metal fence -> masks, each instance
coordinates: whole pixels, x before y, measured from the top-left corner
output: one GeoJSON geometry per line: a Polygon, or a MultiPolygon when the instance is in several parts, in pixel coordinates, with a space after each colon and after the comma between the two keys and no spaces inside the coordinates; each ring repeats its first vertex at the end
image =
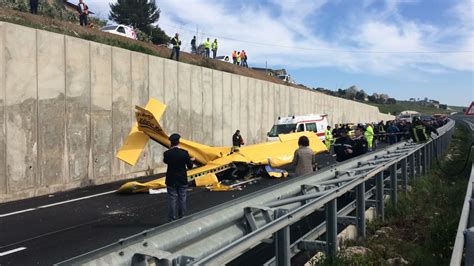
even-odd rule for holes
{"type": "MultiPolygon", "coordinates": [[[[466,194],[459,223],[452,255],[450,263],[451,266],[457,266],[461,265],[463,260],[465,265],[474,265],[474,190],[474,160],[470,171],[471,172],[469,180],[466,194]]],[[[468,121],[463,121],[470,127],[472,136],[474,137],[474,125],[468,121]]],[[[474,154],[474,147],[471,147],[471,154],[474,154]]]]}
{"type": "Polygon", "coordinates": [[[356,224],[358,237],[364,238],[366,234],[366,223],[365,212],[367,208],[373,206],[379,219],[383,219],[386,198],[390,197],[390,204],[396,205],[398,189],[406,191],[409,179],[415,180],[424,175],[434,162],[434,158],[446,150],[453,134],[454,120],[438,130],[440,134],[424,144],[419,144],[403,142],[327,168],[317,173],[296,178],[206,210],[172,223],[145,231],[102,248],[63,262],[58,265],[84,264],[89,265],[143,265],[156,264],[161,265],[224,264],[238,257],[261,243],[274,244],[275,256],[266,262],[266,265],[289,265],[292,257],[302,251],[323,251],[330,256],[336,255],[338,250],[337,229],[339,224],[356,224]],[[290,227],[297,222],[314,213],[324,211],[325,221],[311,229],[295,241],[290,242],[290,227]],[[338,198],[352,192],[356,194],[355,200],[338,210],[337,205],[338,198]],[[325,240],[319,240],[323,235],[325,240]]]}

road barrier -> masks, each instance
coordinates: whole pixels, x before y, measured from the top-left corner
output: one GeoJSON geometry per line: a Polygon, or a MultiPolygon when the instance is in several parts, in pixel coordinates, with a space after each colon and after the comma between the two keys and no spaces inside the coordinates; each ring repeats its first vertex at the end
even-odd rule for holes
{"type": "MultiPolygon", "coordinates": [[[[470,177],[468,183],[467,191],[463,205],[462,211],[455,240],[455,244],[453,250],[450,263],[451,266],[457,266],[461,265],[464,259],[464,265],[474,265],[474,190],[474,160],[473,162],[470,177]]],[[[474,128],[473,124],[468,121],[461,121],[468,125],[471,130],[471,134],[474,138],[474,128]]],[[[474,154],[474,147],[471,147],[471,153],[469,154],[474,154]]]]}
{"type": "Polygon", "coordinates": [[[339,224],[356,224],[358,238],[364,238],[366,234],[365,211],[367,207],[375,207],[378,219],[384,219],[385,194],[390,195],[390,204],[396,205],[399,186],[402,191],[406,191],[409,179],[414,180],[424,175],[433,164],[435,157],[439,157],[447,148],[454,130],[454,121],[450,120],[446,125],[438,129],[439,135],[422,144],[404,142],[334,165],[316,173],[299,177],[200,212],[177,221],[145,231],[107,246],[57,264],[60,265],[82,264],[89,265],[192,265],[211,264],[221,265],[229,262],[261,243],[269,243],[274,245],[275,257],[267,261],[265,265],[290,265],[290,258],[302,251],[323,251],[330,256],[336,255],[338,250],[337,229],[339,224]],[[325,221],[307,232],[295,241],[290,242],[290,226],[310,215],[320,211],[325,211],[325,221]],[[353,192],[357,195],[355,200],[338,210],[337,201],[340,197],[353,192]],[[325,234],[324,241],[318,239],[325,234]]]}

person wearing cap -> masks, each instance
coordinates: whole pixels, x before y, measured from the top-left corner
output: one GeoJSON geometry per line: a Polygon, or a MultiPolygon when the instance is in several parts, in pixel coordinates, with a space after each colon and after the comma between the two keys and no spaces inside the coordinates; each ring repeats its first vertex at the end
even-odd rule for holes
{"type": "Polygon", "coordinates": [[[167,191],[169,200],[168,209],[168,214],[169,222],[183,217],[186,212],[186,190],[188,186],[187,173],[187,169],[191,169],[193,166],[192,160],[187,151],[178,147],[179,143],[180,135],[175,133],[169,137],[170,143],[170,149],[164,152],[164,163],[167,164],[166,178],[165,182],[167,187],[167,191]]]}
{"type": "Polygon", "coordinates": [[[336,160],[337,162],[341,162],[351,158],[351,155],[348,150],[352,148],[352,140],[348,137],[348,133],[346,128],[341,128],[339,132],[339,137],[335,142],[334,147],[334,151],[336,155],[336,160]]]}
{"type": "Polygon", "coordinates": [[[352,148],[348,149],[348,153],[353,157],[354,157],[367,153],[368,149],[368,143],[364,136],[364,132],[365,130],[363,126],[362,125],[358,125],[355,130],[355,136],[353,140],[352,141],[352,148]]]}

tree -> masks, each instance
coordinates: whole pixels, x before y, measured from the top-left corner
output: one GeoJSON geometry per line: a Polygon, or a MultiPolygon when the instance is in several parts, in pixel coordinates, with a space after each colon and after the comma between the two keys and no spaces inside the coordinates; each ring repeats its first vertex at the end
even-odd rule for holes
{"type": "Polygon", "coordinates": [[[157,45],[164,44],[168,44],[171,38],[160,28],[157,26],[150,26],[149,32],[152,43],[157,45]]]}
{"type": "Polygon", "coordinates": [[[359,92],[359,89],[354,85],[352,85],[352,86],[345,90],[346,98],[351,99],[355,99],[356,97],[357,92],[359,92]]]}
{"type": "Polygon", "coordinates": [[[359,90],[361,91],[356,92],[355,97],[357,100],[364,101],[367,96],[367,95],[364,90],[359,90]]]}
{"type": "Polygon", "coordinates": [[[388,104],[396,104],[396,99],[392,98],[388,98],[386,102],[388,104]]]}
{"type": "Polygon", "coordinates": [[[156,4],[154,0],[117,0],[116,4],[110,4],[111,12],[110,10],[109,19],[121,24],[130,25],[150,35],[150,25],[158,21],[160,14],[161,10],[157,8],[156,4]]]}

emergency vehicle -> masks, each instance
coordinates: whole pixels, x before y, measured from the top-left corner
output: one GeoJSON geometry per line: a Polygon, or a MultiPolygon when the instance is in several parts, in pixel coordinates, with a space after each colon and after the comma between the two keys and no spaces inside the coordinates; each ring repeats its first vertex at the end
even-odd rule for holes
{"type": "Polygon", "coordinates": [[[324,132],[329,124],[328,123],[327,114],[310,114],[308,115],[300,116],[278,117],[277,122],[267,134],[267,141],[275,141],[279,139],[277,135],[284,134],[288,134],[294,132],[313,131],[321,140],[325,140],[325,136],[324,132]]]}

